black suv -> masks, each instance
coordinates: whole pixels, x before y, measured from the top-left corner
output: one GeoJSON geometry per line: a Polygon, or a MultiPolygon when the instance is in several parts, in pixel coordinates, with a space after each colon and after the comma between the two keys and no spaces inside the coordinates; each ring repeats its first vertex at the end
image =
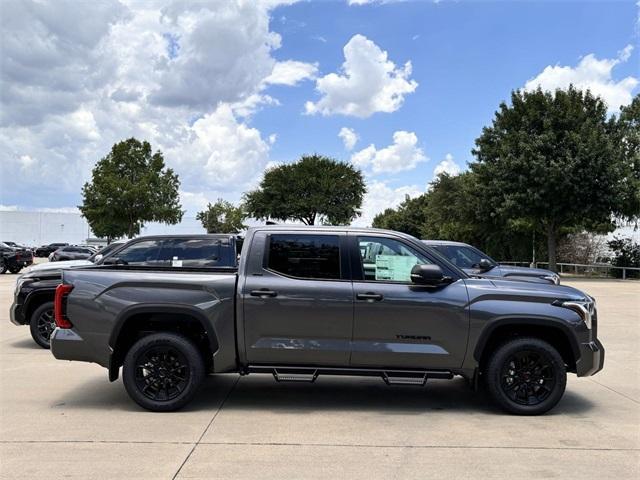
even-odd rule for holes
{"type": "Polygon", "coordinates": [[[48,257],[52,253],[60,248],[70,245],[67,243],[52,243],[47,245],[36,248],[34,254],[38,257],[48,257]]]}

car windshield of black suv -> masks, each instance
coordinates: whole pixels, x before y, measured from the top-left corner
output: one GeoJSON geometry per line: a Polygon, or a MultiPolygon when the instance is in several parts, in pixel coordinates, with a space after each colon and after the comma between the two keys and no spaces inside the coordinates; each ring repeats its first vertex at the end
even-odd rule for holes
{"type": "Polygon", "coordinates": [[[451,245],[438,245],[433,247],[441,253],[455,265],[460,268],[465,268],[469,269],[478,268],[481,260],[486,259],[495,267],[496,263],[488,257],[482,255],[475,250],[467,246],[451,245]]]}

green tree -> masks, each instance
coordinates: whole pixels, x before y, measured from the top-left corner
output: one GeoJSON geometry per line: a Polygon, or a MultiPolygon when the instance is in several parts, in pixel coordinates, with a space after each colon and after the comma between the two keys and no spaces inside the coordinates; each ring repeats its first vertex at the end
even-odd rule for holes
{"type": "Polygon", "coordinates": [[[84,185],[82,189],[83,203],[79,208],[94,233],[109,240],[126,235],[130,238],[139,233],[145,222],[160,222],[170,224],[176,224],[181,220],[184,213],[181,209],[178,191],[180,183],[177,175],[170,168],[166,168],[161,151],[153,153],[149,142],[130,139],[114,144],[109,154],[97,162],[92,173],[92,180],[84,185]]]}
{"type": "Polygon", "coordinates": [[[638,94],[628,106],[622,108],[616,124],[616,144],[619,148],[624,171],[624,182],[621,191],[621,202],[617,214],[626,221],[637,221],[640,216],[640,94],[638,94]]]}
{"type": "Polygon", "coordinates": [[[222,199],[218,199],[213,205],[210,202],[207,206],[206,210],[197,213],[196,219],[201,221],[202,225],[206,229],[208,233],[238,233],[247,227],[242,223],[247,216],[242,207],[236,207],[231,203],[222,199]]]}
{"type": "Polygon", "coordinates": [[[276,167],[266,172],[258,188],[245,194],[245,209],[250,216],[260,219],[289,220],[296,220],[312,226],[317,222],[332,224],[347,224],[362,213],[359,210],[366,190],[361,172],[350,165],[319,155],[302,156],[297,162],[276,167]]]}
{"type": "Polygon", "coordinates": [[[478,188],[491,215],[506,221],[523,221],[543,228],[546,233],[550,268],[556,270],[556,243],[563,228],[575,229],[580,228],[607,230],[612,228],[611,218],[620,201],[620,188],[623,174],[616,152],[605,102],[589,93],[571,87],[567,90],[557,90],[553,93],[538,90],[530,92],[514,91],[511,97],[511,105],[501,103],[491,126],[485,127],[473,151],[478,160],[470,166],[477,176],[478,188]]]}
{"type": "Polygon", "coordinates": [[[428,198],[427,194],[412,198],[407,197],[396,209],[388,208],[381,213],[375,216],[372,223],[372,227],[400,231],[417,237],[421,236],[425,216],[424,212],[428,198]]]}

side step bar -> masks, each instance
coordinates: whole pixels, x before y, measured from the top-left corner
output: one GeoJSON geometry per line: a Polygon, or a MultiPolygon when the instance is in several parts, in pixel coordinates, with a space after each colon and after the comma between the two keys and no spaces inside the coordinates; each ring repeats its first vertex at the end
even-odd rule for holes
{"type": "Polygon", "coordinates": [[[446,370],[388,370],[361,368],[317,367],[296,367],[272,365],[250,365],[241,373],[245,374],[254,373],[268,373],[273,375],[276,381],[281,382],[289,381],[294,382],[304,382],[313,383],[319,375],[376,376],[381,377],[387,385],[404,385],[425,386],[427,379],[449,379],[453,378],[453,373],[446,370]]]}

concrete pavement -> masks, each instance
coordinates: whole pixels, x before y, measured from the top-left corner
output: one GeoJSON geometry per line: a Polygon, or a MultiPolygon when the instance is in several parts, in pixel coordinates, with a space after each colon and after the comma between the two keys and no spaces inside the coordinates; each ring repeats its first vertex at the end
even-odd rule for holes
{"type": "Polygon", "coordinates": [[[605,370],[595,377],[578,379],[571,374],[563,401],[549,414],[539,417],[513,417],[496,410],[483,394],[470,391],[463,380],[429,382],[426,388],[388,387],[379,379],[320,377],[315,384],[276,383],[271,377],[224,375],[209,378],[195,401],[179,412],[158,415],[143,410],[128,399],[121,382],[109,383],[104,369],[96,365],[58,361],[32,341],[27,327],[11,326],[7,317],[15,275],[0,275],[0,393],[0,478],[157,479],[188,478],[252,479],[313,478],[357,479],[404,478],[638,478],[640,473],[640,283],[609,280],[576,280],[566,281],[598,298],[599,332],[607,352],[605,370]]]}

